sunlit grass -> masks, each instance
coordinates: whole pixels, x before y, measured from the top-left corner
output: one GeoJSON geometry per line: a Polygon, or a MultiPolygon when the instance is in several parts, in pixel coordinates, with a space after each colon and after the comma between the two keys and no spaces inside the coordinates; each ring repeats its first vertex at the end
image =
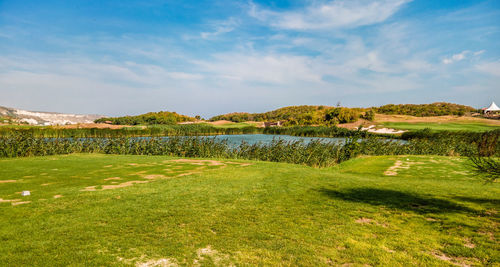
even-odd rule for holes
{"type": "Polygon", "coordinates": [[[358,158],[331,168],[320,169],[297,165],[249,161],[221,160],[216,163],[175,161],[171,158],[160,156],[126,156],[91,154],[71,155],[0,160],[0,180],[16,180],[0,184],[0,198],[7,200],[32,201],[24,204],[0,203],[0,266],[107,265],[133,265],[153,260],[188,265],[196,263],[203,265],[322,265],[363,264],[388,266],[403,265],[493,264],[500,261],[498,246],[499,231],[500,187],[497,183],[486,185],[473,176],[462,158],[427,156],[391,156],[358,158]],[[112,189],[104,189],[106,185],[117,185],[128,181],[149,181],[112,189]],[[31,196],[22,197],[18,192],[30,190],[31,196]],[[94,185],[97,191],[81,191],[94,185]],[[385,175],[390,168],[396,175],[385,175]]]}
{"type": "Polygon", "coordinates": [[[382,122],[383,126],[385,127],[402,130],[421,130],[426,128],[430,128],[431,130],[444,131],[467,131],[480,132],[493,130],[500,129],[500,127],[496,126],[478,123],[448,123],[426,122],[418,122],[414,123],[402,122],[382,122]]]}

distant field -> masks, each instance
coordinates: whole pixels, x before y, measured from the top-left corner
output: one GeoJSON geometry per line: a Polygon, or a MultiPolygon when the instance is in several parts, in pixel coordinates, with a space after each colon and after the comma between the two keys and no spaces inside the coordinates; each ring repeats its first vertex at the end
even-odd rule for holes
{"type": "Polygon", "coordinates": [[[500,129],[500,126],[489,125],[480,123],[452,123],[430,122],[412,122],[414,123],[406,122],[384,122],[381,124],[385,127],[401,130],[419,130],[429,128],[433,130],[441,131],[445,130],[450,131],[473,131],[478,132],[492,130],[496,129],[500,129]]]}
{"type": "Polygon", "coordinates": [[[250,126],[253,126],[257,127],[262,126],[260,125],[264,123],[258,122],[242,122],[238,123],[232,122],[229,122],[221,124],[213,123],[206,123],[206,124],[219,128],[242,128],[250,126]]]}
{"type": "Polygon", "coordinates": [[[181,266],[244,265],[271,266],[285,265],[302,266],[338,265],[405,266],[494,265],[500,263],[499,238],[500,184],[486,184],[473,176],[462,158],[418,156],[391,156],[358,158],[329,169],[317,169],[304,166],[270,162],[183,159],[155,156],[125,156],[90,154],[71,155],[0,160],[0,266],[57,266],[76,265],[103,266],[181,266]],[[21,190],[31,190],[31,196],[20,196],[21,190]]]}

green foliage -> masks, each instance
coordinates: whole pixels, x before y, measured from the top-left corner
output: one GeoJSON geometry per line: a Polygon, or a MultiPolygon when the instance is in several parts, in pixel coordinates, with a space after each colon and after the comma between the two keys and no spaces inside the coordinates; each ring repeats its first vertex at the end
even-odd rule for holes
{"type": "Polygon", "coordinates": [[[195,121],[196,119],[192,117],[187,116],[178,114],[175,112],[162,111],[160,112],[152,112],[140,115],[134,116],[115,117],[109,118],[102,118],[95,121],[97,123],[101,123],[110,122],[115,125],[154,125],[171,124],[175,124],[181,122],[195,121]]]}
{"type": "Polygon", "coordinates": [[[381,114],[400,115],[408,115],[420,117],[430,116],[434,116],[455,115],[462,116],[467,113],[477,111],[473,107],[462,105],[450,103],[440,102],[429,104],[398,104],[400,105],[390,104],[373,108],[376,112],[381,114]]]}
{"type": "Polygon", "coordinates": [[[375,111],[374,113],[373,109],[370,109],[365,112],[365,114],[361,117],[364,119],[370,121],[374,121],[375,117],[375,111]]]}
{"type": "Polygon", "coordinates": [[[12,118],[8,117],[4,117],[0,116],[0,124],[6,123],[8,124],[12,123],[12,118]]]}
{"type": "Polygon", "coordinates": [[[216,116],[210,119],[213,121],[220,120],[227,120],[235,122],[254,121],[282,121],[284,126],[299,126],[322,125],[335,125],[339,123],[355,122],[359,117],[359,109],[354,109],[342,107],[334,108],[323,106],[309,106],[305,105],[303,106],[291,106],[264,113],[232,113],[216,116]]]}
{"type": "Polygon", "coordinates": [[[324,124],[324,114],[327,107],[323,106],[312,106],[304,105],[302,106],[292,106],[280,108],[276,110],[263,113],[232,113],[216,116],[211,118],[210,121],[223,120],[227,120],[235,122],[254,121],[283,121],[285,125],[291,126],[298,125],[319,125],[324,124]]]}
{"type": "Polygon", "coordinates": [[[120,129],[96,128],[65,129],[54,127],[0,127],[0,136],[8,136],[14,132],[29,134],[36,137],[77,138],[110,137],[129,137],[152,136],[186,136],[209,135],[244,134],[262,133],[262,129],[250,125],[235,127],[216,127],[205,124],[187,124],[185,125],[152,125],[144,128],[140,127],[125,127],[120,129]]]}
{"type": "Polygon", "coordinates": [[[500,178],[500,161],[491,157],[471,156],[469,159],[475,173],[481,177],[482,177],[488,182],[494,182],[500,178]]]}
{"type": "MultiPolygon", "coordinates": [[[[259,144],[249,145],[244,142],[237,147],[230,146],[225,142],[221,142],[209,137],[162,137],[140,138],[58,138],[35,137],[26,132],[13,132],[6,136],[0,137],[0,157],[19,157],[79,153],[133,154],[138,155],[162,155],[188,157],[226,158],[261,160],[266,161],[284,162],[321,167],[331,166],[359,155],[459,155],[468,156],[477,153],[478,144],[486,143],[490,144],[490,141],[484,141],[491,135],[483,135],[474,137],[470,136],[428,136],[424,138],[414,138],[405,142],[377,138],[364,132],[347,132],[352,135],[343,143],[332,142],[326,143],[319,140],[305,143],[299,141],[289,142],[278,139],[269,144],[259,144]]],[[[493,155],[500,155],[499,143],[493,145],[494,150],[493,155]]]]}
{"type": "Polygon", "coordinates": [[[335,125],[341,123],[351,123],[357,121],[359,117],[359,113],[353,109],[346,108],[342,107],[336,107],[338,108],[333,108],[328,110],[325,115],[325,120],[328,124],[333,125],[335,125]]]}

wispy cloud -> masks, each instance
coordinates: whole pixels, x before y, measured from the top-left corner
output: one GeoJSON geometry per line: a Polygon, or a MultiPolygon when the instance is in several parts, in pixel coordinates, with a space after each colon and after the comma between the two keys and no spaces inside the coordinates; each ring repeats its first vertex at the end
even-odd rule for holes
{"type": "Polygon", "coordinates": [[[485,50],[481,50],[473,52],[468,50],[465,50],[460,53],[452,55],[451,57],[444,58],[442,61],[443,64],[450,64],[458,62],[463,60],[467,58],[473,58],[477,57],[481,55],[485,52],[485,50]]]}
{"type": "Polygon", "coordinates": [[[225,79],[236,80],[244,82],[268,83],[275,84],[288,84],[296,82],[321,82],[321,73],[315,71],[314,62],[309,57],[288,55],[284,54],[236,53],[231,52],[214,55],[212,59],[205,61],[196,61],[196,64],[203,70],[215,76],[225,79]]]}
{"type": "Polygon", "coordinates": [[[302,10],[280,12],[262,8],[251,2],[249,14],[253,17],[270,24],[272,26],[278,28],[298,30],[311,30],[335,28],[349,28],[366,25],[370,25],[384,21],[400,9],[406,3],[412,0],[385,0],[381,1],[365,0],[337,0],[326,2],[316,2],[302,10]]]}
{"type": "Polygon", "coordinates": [[[462,51],[461,53],[455,54],[448,58],[445,58],[441,61],[445,64],[451,64],[460,61],[464,60],[469,53],[470,55],[470,51],[462,51]]]}
{"type": "Polygon", "coordinates": [[[500,77],[500,60],[498,61],[491,62],[487,62],[481,63],[476,65],[475,68],[481,72],[489,74],[495,76],[500,77]]]}
{"type": "Polygon", "coordinates": [[[203,39],[209,39],[218,36],[222,34],[231,32],[239,25],[239,21],[233,17],[221,22],[213,23],[215,24],[214,29],[215,27],[214,31],[206,32],[201,32],[199,36],[203,39]]]}

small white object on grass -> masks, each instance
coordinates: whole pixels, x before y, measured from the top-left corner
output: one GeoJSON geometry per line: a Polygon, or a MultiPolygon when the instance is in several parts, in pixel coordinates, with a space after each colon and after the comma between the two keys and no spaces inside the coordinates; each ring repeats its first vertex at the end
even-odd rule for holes
{"type": "Polygon", "coordinates": [[[30,191],[22,191],[21,195],[24,196],[29,196],[30,195],[30,191]]]}

